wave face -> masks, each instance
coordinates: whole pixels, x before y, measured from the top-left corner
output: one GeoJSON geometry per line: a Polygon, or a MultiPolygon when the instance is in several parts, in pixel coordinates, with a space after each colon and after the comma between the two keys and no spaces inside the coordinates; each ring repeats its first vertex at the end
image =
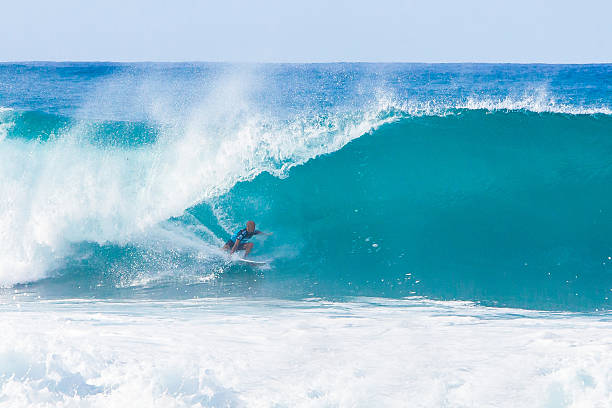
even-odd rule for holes
{"type": "Polygon", "coordinates": [[[449,116],[407,118],[383,127],[347,145],[342,150],[293,169],[285,180],[263,175],[250,182],[241,183],[217,202],[229,219],[257,218],[262,224],[278,233],[271,247],[298,243],[295,259],[282,261],[282,269],[311,281],[317,295],[341,293],[404,296],[416,293],[445,298],[467,298],[514,303],[601,306],[606,304],[610,288],[612,246],[607,236],[612,227],[612,194],[606,187],[612,180],[612,168],[610,164],[612,117],[566,116],[552,113],[461,111],[449,116]]]}
{"type": "Polygon", "coordinates": [[[612,286],[612,194],[608,187],[612,179],[612,121],[609,85],[611,66],[382,65],[356,64],[278,66],[49,64],[0,66],[0,82],[12,81],[18,71],[26,78],[2,95],[0,117],[0,285],[53,296],[133,297],[145,296],[177,298],[228,295],[343,298],[349,296],[400,297],[418,295],[440,299],[469,299],[491,304],[532,308],[580,310],[609,309],[612,286]],[[255,256],[270,261],[268,268],[257,270],[228,262],[218,247],[249,218],[274,236],[256,240],[255,256]]]}

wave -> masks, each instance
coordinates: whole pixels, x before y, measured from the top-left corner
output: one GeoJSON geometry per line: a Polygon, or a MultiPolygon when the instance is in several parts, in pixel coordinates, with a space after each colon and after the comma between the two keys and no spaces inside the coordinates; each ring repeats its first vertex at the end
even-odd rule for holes
{"type": "Polygon", "coordinates": [[[115,287],[128,287],[183,274],[188,282],[201,282],[227,269],[217,248],[229,232],[251,218],[277,234],[257,246],[260,255],[273,260],[274,269],[266,273],[285,285],[244,286],[266,295],[283,291],[300,296],[380,295],[385,296],[429,295],[447,299],[466,298],[526,306],[554,306],[607,307],[610,288],[608,258],[612,253],[604,232],[612,227],[608,212],[611,197],[604,187],[609,184],[612,118],[607,107],[570,108],[552,103],[550,99],[501,100],[483,99],[448,106],[399,102],[383,96],[368,108],[280,120],[231,103],[195,109],[184,123],[90,122],[33,112],[5,111],[2,123],[13,123],[11,132],[0,142],[0,229],[3,241],[0,283],[5,286],[34,281],[83,264],[95,265],[115,287]]]}
{"type": "MultiPolygon", "coordinates": [[[[415,117],[388,124],[352,142],[342,150],[293,169],[285,181],[263,174],[251,182],[241,183],[213,203],[218,219],[242,221],[253,217],[282,236],[264,244],[265,251],[287,243],[299,250],[299,257],[284,262],[282,270],[298,271],[305,290],[325,297],[343,293],[394,296],[420,294],[448,299],[471,299],[530,307],[609,307],[612,246],[607,236],[612,224],[610,209],[612,197],[606,187],[612,178],[610,161],[612,118],[608,116],[567,116],[554,113],[462,111],[455,115],[440,117],[415,117]]],[[[198,216],[199,206],[191,211],[198,216]]]]}
{"type": "MultiPolygon", "coordinates": [[[[24,129],[49,129],[44,137],[33,137],[27,132],[14,132],[0,143],[0,193],[4,197],[0,204],[0,230],[5,244],[1,250],[0,281],[5,286],[39,279],[46,276],[70,251],[70,245],[84,241],[126,245],[161,222],[181,215],[188,208],[229,191],[237,182],[251,179],[264,171],[281,176],[290,168],[316,156],[334,151],[373,128],[392,119],[377,109],[344,115],[310,118],[278,123],[261,115],[248,115],[243,106],[217,106],[208,112],[196,111],[190,121],[174,126],[160,126],[156,134],[147,139],[149,143],[128,142],[126,147],[113,142],[116,127],[124,130],[139,129],[136,125],[105,124],[67,121],[62,118],[38,113],[17,113],[3,123],[18,124],[24,129]],[[103,134],[104,138],[96,138],[101,129],[112,130],[103,134]]],[[[143,139],[139,133],[122,134],[124,140],[143,139]]]]}

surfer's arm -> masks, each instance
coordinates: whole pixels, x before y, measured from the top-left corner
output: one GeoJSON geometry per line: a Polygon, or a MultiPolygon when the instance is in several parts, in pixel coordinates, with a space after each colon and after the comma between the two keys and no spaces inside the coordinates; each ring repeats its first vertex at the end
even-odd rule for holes
{"type": "Polygon", "coordinates": [[[237,238],[232,248],[231,249],[230,254],[233,254],[237,249],[240,243],[240,240],[238,239],[237,238]]]}
{"type": "Polygon", "coordinates": [[[255,233],[257,235],[261,234],[262,235],[269,235],[267,236],[274,234],[270,232],[264,232],[259,230],[255,230],[254,234],[255,233]]]}

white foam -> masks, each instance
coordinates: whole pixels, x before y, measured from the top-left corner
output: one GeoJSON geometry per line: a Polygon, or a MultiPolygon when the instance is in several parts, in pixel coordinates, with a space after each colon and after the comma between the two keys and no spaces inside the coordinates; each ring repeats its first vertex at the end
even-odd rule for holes
{"type": "Polygon", "coordinates": [[[154,144],[134,149],[110,148],[88,142],[86,129],[79,125],[45,142],[4,139],[0,149],[0,234],[3,244],[0,248],[0,286],[44,278],[69,251],[71,244],[83,241],[124,244],[146,236],[146,232],[167,219],[180,215],[189,207],[228,191],[238,181],[251,179],[264,170],[281,177],[289,169],[319,155],[335,151],[373,128],[394,119],[380,116],[381,107],[375,105],[369,110],[345,116],[339,114],[324,118],[307,117],[284,121],[260,113],[249,105],[248,93],[234,82],[225,87],[218,88],[176,123],[164,125],[165,131],[154,144]]]}
{"type": "Polygon", "coordinates": [[[500,99],[482,98],[468,98],[465,103],[461,103],[456,106],[458,109],[481,110],[495,111],[502,110],[516,111],[521,110],[539,113],[558,113],[576,115],[593,115],[597,114],[612,115],[612,109],[606,106],[602,106],[579,107],[557,102],[555,98],[549,96],[545,93],[539,93],[534,95],[527,95],[521,98],[509,97],[505,97],[500,99]]]}
{"type": "Polygon", "coordinates": [[[6,120],[8,119],[6,113],[12,111],[12,109],[0,106],[0,142],[1,142],[5,139],[7,135],[9,130],[14,126],[14,122],[10,121],[12,120],[6,120]]]}
{"type": "Polygon", "coordinates": [[[462,101],[444,102],[428,101],[424,102],[416,101],[401,101],[388,96],[385,97],[390,108],[398,111],[405,116],[443,116],[455,113],[459,110],[483,110],[492,112],[497,111],[524,111],[538,113],[556,113],[572,115],[612,115],[612,109],[605,105],[578,106],[560,102],[544,89],[536,89],[519,96],[507,96],[499,98],[494,98],[489,96],[479,97],[469,97],[462,101]]]}
{"type": "Polygon", "coordinates": [[[608,357],[612,351],[610,315],[588,316],[483,308],[463,302],[429,302],[425,300],[398,300],[364,299],[345,304],[319,301],[293,302],[275,300],[212,299],[181,302],[95,302],[87,300],[27,302],[11,301],[0,306],[3,318],[0,322],[0,403],[13,407],[91,407],[276,406],[317,406],[508,407],[606,407],[612,405],[612,367],[608,357]]]}

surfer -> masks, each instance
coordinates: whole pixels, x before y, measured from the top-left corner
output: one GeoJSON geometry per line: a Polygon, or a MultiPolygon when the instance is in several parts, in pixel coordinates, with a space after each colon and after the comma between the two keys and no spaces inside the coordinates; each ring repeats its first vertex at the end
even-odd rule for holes
{"type": "Polygon", "coordinates": [[[247,221],[246,227],[236,232],[225,244],[223,248],[225,250],[229,250],[231,255],[238,250],[245,250],[244,257],[248,256],[254,245],[253,243],[247,242],[252,236],[261,234],[266,235],[271,235],[271,233],[266,233],[255,229],[255,223],[252,221],[247,221]]]}

